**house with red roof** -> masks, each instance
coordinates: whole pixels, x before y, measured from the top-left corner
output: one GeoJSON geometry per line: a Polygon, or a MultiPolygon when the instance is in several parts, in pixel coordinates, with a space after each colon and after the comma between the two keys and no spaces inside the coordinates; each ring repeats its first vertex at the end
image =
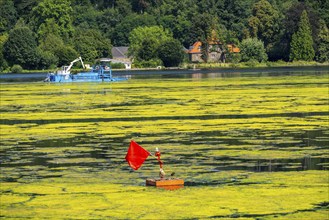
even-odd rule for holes
{"type": "MultiPolygon", "coordinates": [[[[225,49],[222,43],[218,40],[212,40],[208,41],[207,58],[207,62],[225,62],[226,58],[226,54],[227,52],[232,53],[238,53],[241,51],[240,50],[236,45],[232,44],[227,44],[225,49]]],[[[202,52],[202,43],[201,41],[197,41],[190,47],[188,51],[189,59],[192,62],[205,62],[205,58],[202,52]]]]}

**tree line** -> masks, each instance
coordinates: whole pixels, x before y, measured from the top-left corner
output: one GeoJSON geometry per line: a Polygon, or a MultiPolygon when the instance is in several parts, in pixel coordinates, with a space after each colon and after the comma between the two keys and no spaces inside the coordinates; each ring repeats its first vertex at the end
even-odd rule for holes
{"type": "Polygon", "coordinates": [[[234,44],[241,48],[241,54],[228,56],[231,62],[250,61],[260,62],[281,60],[286,61],[304,60],[309,61],[327,62],[329,58],[329,1],[323,0],[181,0],[30,0],[0,0],[0,71],[18,65],[25,69],[46,69],[67,64],[78,56],[82,56],[86,62],[93,62],[98,58],[111,56],[111,47],[116,46],[129,46],[129,55],[134,57],[134,65],[139,66],[153,66],[157,65],[174,66],[182,62],[184,58],[182,47],[188,48],[196,41],[201,41],[205,46],[214,33],[223,45],[234,44]]]}

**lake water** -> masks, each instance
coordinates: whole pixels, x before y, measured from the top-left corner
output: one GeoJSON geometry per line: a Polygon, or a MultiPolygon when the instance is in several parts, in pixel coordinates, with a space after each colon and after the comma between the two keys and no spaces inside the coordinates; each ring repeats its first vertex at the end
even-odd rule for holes
{"type": "Polygon", "coordinates": [[[201,219],[213,218],[238,219],[328,219],[329,117],[329,68],[282,68],[250,70],[181,70],[140,72],[130,71],[117,73],[128,76],[129,80],[115,83],[74,83],[54,84],[42,82],[46,74],[0,75],[0,169],[0,218],[33,219],[201,219]],[[175,171],[175,176],[184,179],[185,187],[175,191],[168,191],[145,186],[145,178],[158,176],[159,166],[156,159],[150,156],[139,170],[133,171],[124,160],[131,138],[152,153],[157,146],[161,151],[164,168],[168,176],[175,171]]]}
{"type": "MultiPolygon", "coordinates": [[[[219,184],[214,174],[218,172],[239,170],[257,172],[319,170],[329,169],[328,138],[328,84],[329,71],[324,68],[316,69],[312,68],[305,71],[292,69],[276,71],[267,69],[260,72],[253,70],[239,72],[233,71],[169,71],[127,74],[130,80],[118,83],[89,83],[51,84],[39,82],[45,75],[20,75],[12,77],[2,76],[1,93],[1,181],[22,181],[26,179],[38,179],[68,175],[78,172],[98,172],[108,169],[113,178],[113,182],[129,181],[118,176],[123,173],[127,175],[131,171],[124,159],[131,138],[153,153],[156,146],[162,151],[165,168],[187,178],[187,185],[219,184]]],[[[140,185],[145,177],[157,174],[157,161],[149,158],[138,173],[140,185]]]]}

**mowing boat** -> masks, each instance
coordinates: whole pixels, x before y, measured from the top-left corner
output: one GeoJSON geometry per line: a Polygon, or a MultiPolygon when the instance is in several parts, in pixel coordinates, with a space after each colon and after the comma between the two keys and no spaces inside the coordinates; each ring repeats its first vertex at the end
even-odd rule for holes
{"type": "Polygon", "coordinates": [[[106,63],[102,62],[101,64],[93,66],[93,68],[88,72],[81,72],[76,74],[72,74],[70,71],[74,63],[80,61],[85,70],[85,66],[83,62],[81,57],[79,57],[71,62],[69,66],[64,66],[58,71],[54,73],[49,73],[44,81],[47,82],[53,82],[57,83],[64,82],[111,82],[127,80],[127,78],[123,77],[113,77],[111,67],[109,63],[106,63]]]}

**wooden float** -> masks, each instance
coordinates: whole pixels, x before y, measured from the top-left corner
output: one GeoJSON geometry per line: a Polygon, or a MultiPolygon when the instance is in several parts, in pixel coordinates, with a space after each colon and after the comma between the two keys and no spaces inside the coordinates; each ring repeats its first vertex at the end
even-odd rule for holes
{"type": "Polygon", "coordinates": [[[173,190],[181,188],[185,187],[184,186],[184,181],[183,179],[175,178],[155,178],[151,179],[147,179],[146,182],[146,186],[153,186],[166,189],[169,190],[173,190]]]}

